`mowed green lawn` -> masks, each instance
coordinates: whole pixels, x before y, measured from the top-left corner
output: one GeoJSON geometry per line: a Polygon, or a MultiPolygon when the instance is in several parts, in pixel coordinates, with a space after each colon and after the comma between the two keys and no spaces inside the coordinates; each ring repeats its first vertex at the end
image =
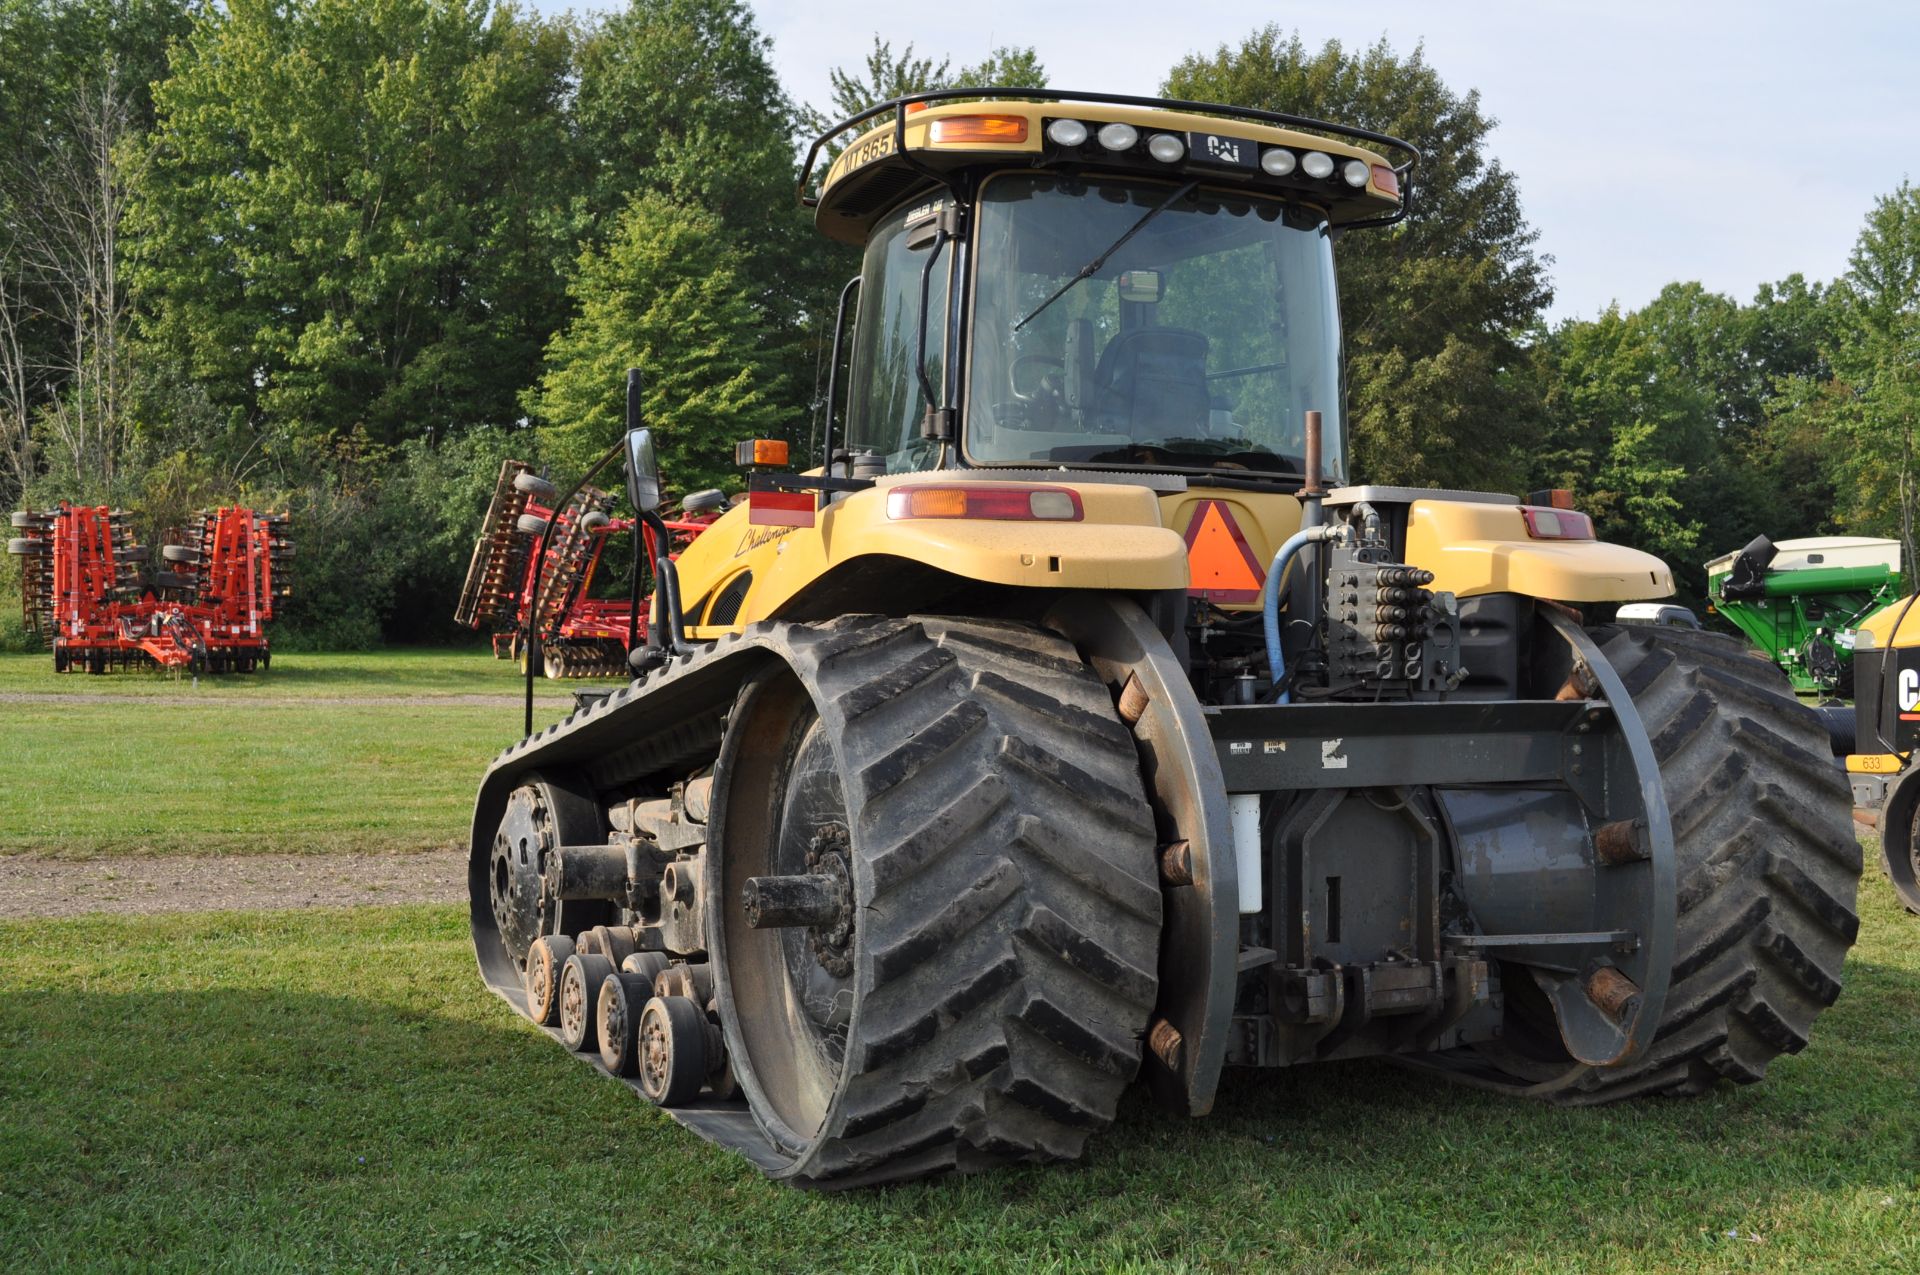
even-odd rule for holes
{"type": "Polygon", "coordinates": [[[1602,1110],[1560,1110],[1478,1094],[1374,1063],[1230,1077],[1213,1117],[1193,1122],[1158,1113],[1136,1091],[1086,1162],[829,1197],[772,1185],[739,1158],[700,1143],[623,1088],[578,1065],[479,986],[460,908],[432,907],[0,924],[0,1268],[788,1270],[1170,1270],[1909,1271],[1920,1268],[1920,922],[1899,912],[1877,875],[1865,884],[1865,930],[1843,995],[1804,1054],[1779,1060],[1765,1085],[1602,1110]]]}
{"type": "MultiPolygon", "coordinates": [[[[442,848],[462,841],[474,790],[487,761],[522,733],[521,684],[516,667],[474,650],[281,655],[265,673],[191,679],[154,672],[55,675],[49,655],[0,656],[0,853],[35,852],[80,857],[109,853],[384,852],[442,848]]],[[[571,712],[570,682],[536,682],[536,726],[571,712]]]]}

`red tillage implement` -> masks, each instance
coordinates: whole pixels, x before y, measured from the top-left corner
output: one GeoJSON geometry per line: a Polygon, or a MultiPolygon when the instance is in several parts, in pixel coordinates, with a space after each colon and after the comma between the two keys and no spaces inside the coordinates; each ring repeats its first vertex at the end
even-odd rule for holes
{"type": "MultiPolygon", "coordinates": [[[[560,493],[523,461],[506,460],[502,468],[478,538],[455,616],[457,622],[473,629],[492,628],[495,657],[522,659],[528,627],[537,628],[543,673],[550,678],[626,675],[631,606],[626,599],[593,597],[593,580],[610,536],[635,530],[631,519],[611,517],[612,496],[596,488],[586,486],[557,511],[551,506],[560,493]],[[555,523],[536,588],[534,555],[549,520],[555,523]]],[[[677,545],[684,545],[726,510],[726,498],[718,491],[702,491],[685,499],[682,519],[665,523],[677,545]]],[[[644,640],[648,626],[644,613],[634,627],[635,641],[644,640]]],[[[648,561],[654,554],[651,533],[648,537],[648,561]]]]}
{"type": "Polygon", "coordinates": [[[52,644],[56,670],[101,673],[108,669],[150,665],[201,672],[249,672],[270,662],[265,626],[273,617],[275,599],[288,593],[283,564],[292,554],[284,515],[265,515],[234,506],[204,513],[188,543],[163,545],[161,569],[142,580],[149,551],[136,543],[119,510],[63,504],[54,509],[13,513],[9,552],[23,559],[23,611],[27,626],[52,644]]]}

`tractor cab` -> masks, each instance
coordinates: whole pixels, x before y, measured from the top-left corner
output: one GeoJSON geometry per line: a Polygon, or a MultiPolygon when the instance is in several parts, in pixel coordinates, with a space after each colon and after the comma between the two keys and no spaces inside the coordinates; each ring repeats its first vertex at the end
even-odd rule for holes
{"type": "Polygon", "coordinates": [[[865,246],[843,412],[845,448],[868,475],[963,467],[1125,469],[1236,477],[1296,490],[1305,476],[1307,413],[1322,413],[1329,478],[1344,477],[1339,319],[1331,243],[1339,228],[1391,223],[1404,213],[1400,186],[1418,156],[1408,144],[1373,133],[1251,110],[1219,116],[1137,106],[1135,98],[1069,95],[1052,102],[981,100],[976,100],[891,103],[892,119],[842,150],[822,182],[815,213],[825,234],[865,246]],[[1399,167],[1351,141],[1375,143],[1401,156],[1399,167]]]}

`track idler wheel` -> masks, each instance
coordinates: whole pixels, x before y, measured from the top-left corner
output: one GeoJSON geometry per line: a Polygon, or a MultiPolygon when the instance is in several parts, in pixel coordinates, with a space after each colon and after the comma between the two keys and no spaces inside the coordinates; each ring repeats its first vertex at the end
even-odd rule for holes
{"type": "Polygon", "coordinates": [[[559,991],[562,972],[566,963],[576,952],[574,940],[564,935],[548,935],[537,939],[529,949],[525,980],[529,1019],[543,1026],[553,1026],[559,1021],[560,1011],[559,991]]]}
{"type": "Polygon", "coordinates": [[[560,983],[559,1000],[560,1030],[562,1041],[571,1049],[579,1052],[597,1048],[598,1002],[606,980],[616,972],[610,959],[598,954],[577,952],[565,962],[560,983]]]}
{"type": "Polygon", "coordinates": [[[708,1028],[704,1012],[691,1000],[682,996],[654,997],[646,1002],[638,1027],[638,1076],[643,1093],[663,1108],[681,1105],[698,1095],[708,1076],[708,1028]]]}

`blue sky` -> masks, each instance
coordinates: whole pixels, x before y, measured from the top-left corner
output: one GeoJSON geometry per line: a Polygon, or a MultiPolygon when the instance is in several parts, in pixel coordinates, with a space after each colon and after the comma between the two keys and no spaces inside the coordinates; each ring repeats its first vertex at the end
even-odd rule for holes
{"type": "MultiPolygon", "coordinates": [[[[1353,47],[1385,36],[1402,52],[1424,42],[1429,61],[1455,91],[1479,90],[1486,111],[1499,120],[1490,150],[1518,175],[1526,215],[1541,234],[1537,249],[1553,257],[1554,317],[1591,316],[1615,299],[1628,309],[1644,304],[1668,281],[1694,279],[1745,302],[1760,283],[1798,272],[1822,281],[1838,276],[1874,198],[1920,174],[1920,4],[1835,0],[1823,5],[1695,0],[1539,3],[1370,0],[1366,3],[1218,0],[1198,4],[1113,0],[1098,4],[987,0],[948,5],[885,5],[751,0],[784,81],[798,99],[824,105],[829,68],[861,62],[874,34],[962,65],[1000,44],[1033,45],[1057,87],[1152,94],[1169,66],[1190,52],[1209,52],[1269,22],[1297,29],[1311,46],[1331,38],[1353,47]]],[[[536,0],[541,10],[606,7],[536,0]]]]}

